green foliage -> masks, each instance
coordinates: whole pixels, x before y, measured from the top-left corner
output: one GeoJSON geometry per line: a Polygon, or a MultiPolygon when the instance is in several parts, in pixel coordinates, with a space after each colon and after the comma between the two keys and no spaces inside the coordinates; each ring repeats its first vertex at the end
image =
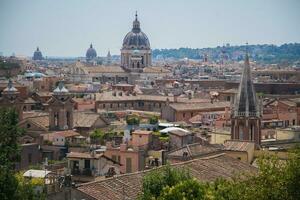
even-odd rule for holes
{"type": "Polygon", "coordinates": [[[139,198],[142,200],[146,200],[154,198],[158,198],[161,195],[163,188],[167,186],[171,187],[183,181],[191,179],[191,177],[188,171],[186,170],[174,169],[167,165],[167,166],[164,167],[158,170],[156,170],[146,175],[143,179],[143,195],[139,198]]]}
{"type": "Polygon", "coordinates": [[[42,191],[41,193],[34,191],[35,188],[40,187],[44,190],[44,180],[40,178],[31,178],[31,179],[23,177],[23,173],[19,173],[15,174],[15,177],[18,182],[18,187],[16,193],[16,195],[17,199],[28,200],[41,200],[45,199],[45,193],[42,191]]]}
{"type": "Polygon", "coordinates": [[[168,137],[162,136],[161,137],[160,135],[159,140],[163,142],[168,142],[169,141],[169,137],[167,136],[168,137]]]}
{"type": "MultiPolygon", "coordinates": [[[[240,46],[231,46],[223,48],[219,46],[215,48],[204,48],[200,49],[198,48],[194,49],[190,48],[168,49],[156,49],[152,51],[154,57],[161,56],[164,58],[175,58],[180,59],[184,58],[197,59],[204,59],[204,55],[208,53],[209,57],[209,60],[213,60],[215,61],[219,60],[223,50],[225,50],[226,54],[230,60],[238,61],[243,60],[243,55],[240,53],[245,51],[245,44],[240,46]]],[[[247,45],[252,59],[261,63],[291,63],[300,60],[300,43],[291,43],[289,44],[284,44],[280,46],[263,44],[265,45],[247,45]]]]}
{"type": "Polygon", "coordinates": [[[18,115],[14,109],[4,108],[6,109],[0,109],[0,199],[3,200],[12,200],[10,199],[19,200],[44,199],[43,195],[38,195],[34,193],[33,188],[34,185],[25,183],[22,178],[23,178],[22,174],[14,174],[14,167],[15,163],[19,161],[20,155],[20,149],[18,143],[18,138],[22,135],[23,131],[17,127],[18,119],[18,115]]]}
{"type": "Polygon", "coordinates": [[[158,123],[158,121],[159,121],[157,116],[151,116],[149,119],[149,124],[150,124],[154,125],[158,123]]]}
{"type": "Polygon", "coordinates": [[[127,115],[126,118],[126,123],[129,125],[139,125],[140,124],[140,120],[139,116],[135,115],[127,115]]]}
{"type": "Polygon", "coordinates": [[[18,116],[17,112],[13,109],[5,109],[1,108],[0,111],[0,166],[3,167],[13,168],[15,162],[16,162],[21,158],[19,157],[20,149],[17,140],[23,133],[23,131],[17,126],[18,120],[18,116]]]}
{"type": "Polygon", "coordinates": [[[90,137],[92,141],[92,143],[100,144],[103,145],[105,143],[104,138],[104,132],[98,129],[94,130],[91,134],[90,137]]]}
{"type": "Polygon", "coordinates": [[[104,132],[98,129],[94,130],[91,134],[90,137],[92,141],[91,141],[92,143],[104,145],[106,141],[108,141],[112,140],[113,137],[118,136],[124,136],[124,132],[123,131],[119,133],[115,131],[112,131],[104,132]]]}
{"type": "Polygon", "coordinates": [[[213,182],[204,184],[191,179],[189,175],[182,178],[178,178],[178,173],[175,169],[171,169],[168,167],[164,170],[156,170],[146,175],[143,181],[143,194],[140,199],[168,199],[172,200],[175,199],[194,199],[217,200],[256,200],[296,200],[300,199],[300,192],[299,188],[300,184],[300,149],[299,147],[290,152],[288,159],[284,161],[275,156],[262,156],[258,161],[259,170],[257,174],[241,174],[231,179],[218,179],[213,182]]]}
{"type": "Polygon", "coordinates": [[[52,141],[46,140],[44,140],[43,144],[44,142],[44,145],[52,145],[52,141]]]}
{"type": "Polygon", "coordinates": [[[197,180],[193,179],[189,179],[181,182],[171,187],[167,186],[164,188],[162,193],[158,199],[161,200],[177,200],[181,199],[188,200],[193,200],[198,199],[196,200],[204,199],[205,191],[205,185],[199,183],[197,180]]]}

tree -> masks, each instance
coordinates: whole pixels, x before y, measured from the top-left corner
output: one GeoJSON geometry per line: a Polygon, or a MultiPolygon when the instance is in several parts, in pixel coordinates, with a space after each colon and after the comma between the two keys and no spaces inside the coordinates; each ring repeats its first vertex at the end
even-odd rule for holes
{"type": "Polygon", "coordinates": [[[143,195],[139,199],[146,200],[160,197],[162,191],[164,187],[168,186],[171,187],[183,181],[191,179],[191,177],[188,171],[184,169],[176,169],[172,168],[168,165],[158,170],[153,171],[146,175],[143,179],[143,195]]]}
{"type": "Polygon", "coordinates": [[[92,141],[92,143],[100,144],[103,145],[105,141],[104,140],[104,134],[101,130],[97,129],[95,130],[91,133],[90,137],[92,141]]]}
{"type": "Polygon", "coordinates": [[[140,123],[140,118],[136,115],[127,115],[126,118],[126,123],[129,125],[139,125],[140,123]]]}
{"type": "Polygon", "coordinates": [[[159,121],[157,116],[151,116],[149,119],[149,123],[153,125],[157,124],[158,122],[159,121]]]}
{"type": "Polygon", "coordinates": [[[161,200],[177,200],[181,199],[188,200],[195,200],[195,199],[199,200],[204,199],[205,193],[205,185],[201,184],[195,179],[189,179],[185,181],[183,181],[171,187],[167,186],[163,189],[163,191],[161,195],[160,195],[158,199],[161,200]]]}
{"type": "Polygon", "coordinates": [[[283,161],[276,156],[265,155],[258,159],[258,173],[251,173],[241,174],[228,180],[222,178],[206,184],[192,180],[188,172],[171,168],[170,166],[150,172],[143,178],[143,193],[140,198],[144,200],[156,199],[160,200],[164,199],[168,200],[183,199],[187,200],[189,199],[222,200],[251,200],[255,199],[260,200],[296,200],[300,199],[300,193],[299,189],[300,181],[300,149],[299,147],[292,150],[287,160],[283,161]]]}
{"type": "Polygon", "coordinates": [[[17,189],[18,185],[18,181],[15,179],[13,171],[15,163],[19,161],[20,155],[20,149],[16,139],[22,135],[22,131],[17,127],[18,119],[18,115],[14,109],[1,108],[0,111],[0,199],[7,200],[15,198],[15,193],[17,189]]]}
{"type": "Polygon", "coordinates": [[[7,108],[1,108],[0,111],[0,200],[9,200],[13,199],[18,200],[44,199],[42,195],[38,195],[33,192],[33,185],[22,182],[20,180],[14,172],[14,167],[15,163],[19,161],[20,155],[20,148],[18,142],[18,138],[23,135],[23,131],[17,126],[18,122],[18,116],[17,112],[13,109],[7,108]]]}

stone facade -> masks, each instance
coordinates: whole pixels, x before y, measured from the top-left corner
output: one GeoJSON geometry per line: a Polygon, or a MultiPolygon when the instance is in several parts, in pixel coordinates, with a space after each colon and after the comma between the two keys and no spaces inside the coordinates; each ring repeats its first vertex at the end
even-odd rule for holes
{"type": "Polygon", "coordinates": [[[60,130],[73,129],[74,126],[73,121],[74,104],[75,104],[67,89],[64,87],[62,82],[60,82],[59,86],[55,89],[52,98],[48,101],[49,107],[49,129],[52,130],[60,130]]]}
{"type": "Polygon", "coordinates": [[[149,40],[145,33],[142,32],[140,27],[140,23],[138,19],[136,13],[136,17],[133,23],[133,27],[131,32],[127,33],[123,41],[123,46],[121,50],[121,66],[130,71],[137,72],[142,72],[142,69],[145,67],[151,66],[152,61],[151,56],[151,50],[149,40]]]}
{"type": "Polygon", "coordinates": [[[253,86],[250,67],[249,58],[247,53],[246,55],[244,68],[241,81],[239,87],[238,93],[236,97],[232,111],[231,119],[231,138],[234,140],[241,140],[254,141],[256,145],[260,145],[261,137],[261,118],[260,109],[258,103],[255,90],[253,86]]]}

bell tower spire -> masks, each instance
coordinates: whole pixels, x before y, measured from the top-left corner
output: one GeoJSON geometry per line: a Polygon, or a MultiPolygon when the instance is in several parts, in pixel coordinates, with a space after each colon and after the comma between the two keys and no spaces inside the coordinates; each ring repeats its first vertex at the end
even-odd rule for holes
{"type": "Polygon", "coordinates": [[[244,65],[241,79],[237,95],[235,99],[234,105],[232,110],[231,119],[232,119],[231,136],[232,139],[241,140],[245,140],[254,141],[258,145],[260,144],[261,130],[261,124],[260,126],[261,116],[260,111],[258,107],[258,104],[255,89],[252,80],[248,51],[248,43],[246,43],[246,49],[244,65]]]}

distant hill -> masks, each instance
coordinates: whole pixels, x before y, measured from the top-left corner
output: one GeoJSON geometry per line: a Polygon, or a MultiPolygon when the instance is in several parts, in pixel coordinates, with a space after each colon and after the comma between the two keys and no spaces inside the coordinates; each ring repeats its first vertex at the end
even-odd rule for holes
{"type": "MultiPolygon", "coordinates": [[[[184,58],[197,59],[203,59],[206,53],[209,60],[220,61],[222,58],[232,60],[238,61],[242,60],[245,52],[246,47],[245,45],[237,46],[233,46],[227,45],[222,47],[220,46],[213,48],[198,48],[194,49],[190,48],[168,49],[157,49],[153,50],[153,58],[171,58],[180,59],[184,58]]],[[[292,63],[300,60],[300,43],[292,43],[288,44],[284,44],[280,46],[266,44],[260,45],[248,45],[249,52],[253,60],[262,63],[292,63]]]]}

